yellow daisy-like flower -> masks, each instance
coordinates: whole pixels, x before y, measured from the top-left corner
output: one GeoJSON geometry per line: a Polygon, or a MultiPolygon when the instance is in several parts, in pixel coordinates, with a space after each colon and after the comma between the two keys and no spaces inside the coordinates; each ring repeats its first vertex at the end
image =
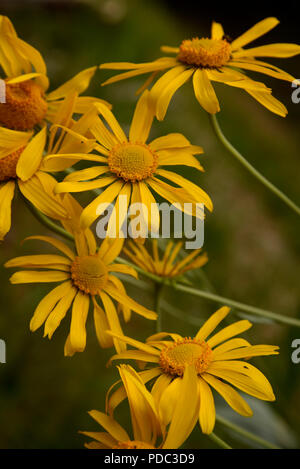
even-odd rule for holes
{"type": "Polygon", "coordinates": [[[178,209],[202,218],[204,210],[197,210],[196,203],[203,204],[211,211],[213,207],[210,197],[198,186],[172,171],[160,168],[162,166],[185,165],[193,167],[199,171],[204,170],[194,155],[204,152],[201,147],[192,145],[183,135],[176,133],[157,138],[146,144],[153,120],[153,114],[149,109],[148,103],[149,93],[146,89],[137,104],[130,129],[128,138],[109,109],[101,104],[94,104],[98,111],[111,130],[111,132],[99,117],[89,129],[98,141],[97,149],[102,155],[93,154],[83,155],[69,154],[49,155],[46,159],[48,169],[54,171],[61,170],[61,158],[70,159],[70,165],[77,161],[83,160],[92,161],[99,164],[83,170],[73,172],[67,176],[63,182],[58,184],[56,189],[57,193],[86,191],[99,188],[107,188],[82,211],[81,222],[83,228],[90,226],[105,209],[111,203],[116,199],[115,207],[109,222],[107,233],[113,237],[117,233],[115,219],[121,227],[126,217],[129,203],[140,203],[147,209],[147,213],[143,210],[143,220],[146,226],[152,227],[153,231],[157,231],[160,223],[159,212],[152,190],[172,204],[179,204],[178,209]],[[120,208],[120,197],[125,195],[125,201],[120,208]],[[163,179],[170,181],[173,185],[167,184],[163,179]],[[102,212],[98,210],[102,203],[102,212]]]}
{"type": "MultiPolygon", "coordinates": [[[[97,68],[93,67],[84,70],[53,91],[47,92],[49,86],[46,65],[40,53],[34,48],[19,38],[9,18],[5,16],[0,16],[0,64],[5,74],[5,86],[6,102],[0,104],[0,125],[9,129],[23,131],[31,130],[37,125],[41,125],[45,119],[52,122],[64,98],[69,94],[75,92],[79,95],[86,90],[97,68]]],[[[83,113],[88,109],[92,102],[96,101],[109,104],[100,99],[89,97],[78,97],[74,106],[73,112],[83,113]]]]}
{"type": "Polygon", "coordinates": [[[142,245],[133,241],[129,241],[127,246],[123,248],[123,253],[127,255],[131,261],[142,269],[155,275],[168,278],[173,278],[182,275],[187,271],[199,268],[206,264],[208,260],[206,253],[202,253],[202,249],[198,249],[194,250],[188,255],[181,260],[176,262],[176,259],[183,245],[183,242],[177,242],[176,245],[173,241],[169,241],[165,249],[164,255],[160,259],[158,248],[158,243],[156,239],[151,240],[152,248],[152,254],[142,245]]]}
{"type": "MultiPolygon", "coordinates": [[[[257,345],[253,346],[246,340],[234,337],[250,328],[252,324],[247,320],[240,320],[228,326],[211,336],[214,330],[230,311],[228,307],[222,307],[209,318],[199,330],[194,338],[183,338],[179,334],[159,333],[149,337],[146,344],[130,338],[116,336],[138,350],[129,350],[113,356],[110,360],[121,359],[134,359],[140,362],[155,364],[150,370],[143,371],[140,375],[144,382],[156,378],[151,391],[164,423],[167,424],[171,420],[178,397],[182,395],[184,379],[187,367],[192,366],[196,380],[190,375],[190,388],[186,395],[186,399],[197,390],[197,401],[194,405],[194,411],[199,421],[203,433],[209,434],[213,431],[216,413],[213,394],[211,388],[218,392],[233,409],[242,416],[248,417],[252,416],[252,411],[249,405],[232,386],[234,386],[244,392],[259,399],[267,401],[274,401],[275,399],[271,385],[263,374],[246,360],[252,357],[277,354],[278,347],[269,345],[257,345]],[[172,340],[164,340],[169,336],[172,340]]],[[[108,408],[110,412],[124,399],[121,387],[108,400],[108,408]]]]}
{"type": "Polygon", "coordinates": [[[43,298],[36,309],[30,323],[30,331],[35,331],[44,323],[44,336],[51,338],[72,305],[72,315],[69,335],[65,344],[65,355],[70,356],[77,352],[82,352],[86,345],[86,322],[90,305],[93,304],[94,323],[99,344],[103,347],[110,347],[115,344],[116,351],[120,352],[126,350],[126,345],[118,340],[108,336],[105,331],[108,329],[122,335],[122,331],[116,308],[112,300],[116,301],[123,313],[124,320],[129,321],[131,314],[131,310],[148,319],[155,320],[157,315],[136,302],[127,295],[122,282],[113,273],[121,273],[131,275],[137,278],[135,270],[128,266],[113,263],[114,259],[118,256],[122,248],[124,240],[118,239],[113,241],[106,238],[98,249],[93,235],[90,230],[80,231],[78,220],[82,209],[74,199],[67,195],[64,202],[71,219],[63,222],[64,228],[69,228],[76,240],[76,251],[72,249],[60,240],[47,236],[29,236],[26,240],[41,240],[53,246],[63,254],[33,255],[17,257],[7,262],[4,266],[11,268],[15,267],[33,270],[22,270],[13,274],[10,279],[12,284],[29,283],[48,283],[57,282],[61,283],[43,298]],[[102,303],[101,307],[98,300],[102,303]]]}
{"type": "MultiPolygon", "coordinates": [[[[28,200],[39,210],[46,215],[57,220],[65,219],[69,216],[62,202],[62,196],[54,193],[54,188],[57,182],[48,172],[44,164],[44,155],[47,145],[47,127],[45,126],[32,138],[33,134],[7,129],[0,127],[0,168],[0,239],[1,241],[11,228],[11,207],[16,185],[24,196],[28,200]]],[[[72,122],[72,116],[76,93],[72,93],[64,100],[55,118],[55,125],[50,133],[47,150],[51,153],[65,151],[91,151],[95,144],[95,140],[84,137],[89,126],[96,116],[96,112],[92,109],[86,113],[76,122],[72,122]],[[64,130],[57,138],[58,124],[70,127],[68,135],[64,130]]]]}
{"type": "MultiPolygon", "coordinates": [[[[94,440],[85,444],[88,449],[177,449],[182,445],[189,435],[193,428],[190,424],[193,400],[196,396],[191,395],[189,400],[184,399],[184,395],[178,397],[177,403],[170,426],[167,432],[160,419],[153,396],[148,391],[139,375],[135,372],[133,368],[127,365],[122,365],[118,368],[128,401],[130,410],[133,438],[132,440],[126,430],[112,417],[104,413],[94,410],[89,412],[92,418],[106,430],[106,432],[80,432],[94,440]]],[[[186,387],[188,393],[188,380],[186,375],[182,382],[186,387]]]]}
{"type": "Polygon", "coordinates": [[[170,69],[159,78],[152,88],[151,95],[152,102],[156,110],[156,115],[159,120],[164,119],[170,101],[175,92],[192,77],[195,96],[199,103],[207,112],[214,114],[221,110],[212,82],[219,82],[231,86],[243,89],[261,104],[274,113],[284,117],[287,113],[285,106],[271,95],[271,91],[263,83],[251,80],[242,70],[258,72],[279,79],[293,82],[294,77],[277,67],[265,62],[255,59],[259,57],[285,58],[294,56],[300,53],[300,46],[295,44],[279,43],[245,49],[246,45],[273,29],[279,22],[275,17],[269,17],[259,22],[239,37],[231,42],[225,34],[220,23],[212,22],[211,38],[196,38],[184,40],[179,47],[162,47],[163,52],[174,54],[177,57],[164,57],[152,62],[139,64],[129,63],[107,63],[100,66],[101,69],[125,70],[129,71],[113,77],[104,82],[103,86],[127,78],[147,73],[153,73],[144,85],[149,85],[159,72],[170,69]]]}

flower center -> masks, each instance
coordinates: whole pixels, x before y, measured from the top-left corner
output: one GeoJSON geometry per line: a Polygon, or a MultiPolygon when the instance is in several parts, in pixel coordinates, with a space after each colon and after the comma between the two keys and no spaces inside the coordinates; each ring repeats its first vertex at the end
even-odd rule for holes
{"type": "Polygon", "coordinates": [[[180,61],[187,64],[199,67],[208,68],[218,68],[224,66],[229,61],[231,54],[231,45],[224,39],[194,38],[190,40],[185,40],[181,43],[179,52],[177,58],[180,61]]]}
{"type": "Polygon", "coordinates": [[[21,147],[21,148],[1,159],[0,160],[0,182],[6,181],[13,178],[16,178],[16,167],[21,154],[23,151],[25,147],[21,147]]]}
{"type": "Polygon", "coordinates": [[[152,175],[157,167],[158,157],[147,145],[136,143],[123,143],[114,147],[110,152],[108,159],[108,164],[111,172],[115,173],[119,177],[127,181],[135,182],[146,179],[152,175]]]}
{"type": "Polygon", "coordinates": [[[44,93],[41,87],[32,80],[22,82],[13,84],[6,84],[6,102],[1,104],[0,105],[0,124],[10,129],[23,131],[33,129],[35,125],[40,124],[44,118],[46,114],[48,106],[44,98],[44,93]]]}
{"type": "Polygon", "coordinates": [[[108,279],[108,271],[106,265],[99,259],[98,255],[91,255],[89,256],[81,256],[76,257],[71,266],[71,275],[74,285],[84,292],[88,294],[95,295],[104,288],[108,279]]]}
{"type": "Polygon", "coordinates": [[[142,442],[143,441],[139,441],[133,440],[135,441],[118,442],[118,444],[117,445],[112,448],[114,449],[156,449],[151,444],[142,442]]]}
{"type": "Polygon", "coordinates": [[[160,354],[159,364],[163,371],[167,374],[175,376],[183,376],[186,365],[194,365],[197,373],[200,374],[206,371],[212,359],[212,351],[209,345],[203,341],[201,342],[196,339],[186,338],[177,341],[163,349],[160,354]]]}

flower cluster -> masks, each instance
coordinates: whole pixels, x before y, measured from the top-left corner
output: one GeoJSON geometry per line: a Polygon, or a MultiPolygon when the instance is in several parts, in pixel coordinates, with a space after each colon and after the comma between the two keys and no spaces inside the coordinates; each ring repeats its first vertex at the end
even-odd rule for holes
{"type": "Polygon", "coordinates": [[[128,296],[124,284],[130,277],[138,281],[138,272],[148,276],[164,286],[185,280],[186,271],[202,268],[208,261],[207,254],[198,248],[183,256],[183,242],[168,241],[161,254],[161,246],[156,238],[143,243],[149,232],[159,234],[161,222],[158,204],[160,198],[186,215],[202,219],[214,209],[211,197],[199,185],[180,174],[180,166],[191,167],[202,186],[204,169],[198,158],[204,150],[180,133],[170,133],[151,140],[149,136],[154,119],[163,120],[174,93],[191,78],[196,98],[207,113],[214,114],[221,109],[212,81],[243,89],[269,110],[284,117],[287,112],[285,106],[272,96],[271,89],[246,75],[249,70],[292,82],[293,77],[279,68],[256,59],[262,57],[290,57],[300,53],[300,46],[292,44],[274,44],[250,48],[244,47],[277,25],[277,18],[264,19],[235,40],[230,40],[219,23],[212,23],[211,38],[198,37],[182,41],[179,47],[161,47],[171,56],[140,64],[124,63],[103,64],[99,68],[126,71],[107,80],[103,85],[147,73],[151,75],[141,90],[127,135],[113,113],[111,104],[97,97],[81,96],[87,89],[98,67],[87,68],[52,91],[44,59],[36,49],[19,38],[10,20],[0,16],[0,64],[4,75],[1,81],[5,90],[5,102],[0,103],[0,241],[4,240],[11,228],[12,199],[16,190],[35,216],[61,237],[31,234],[26,240],[46,243],[56,253],[25,255],[6,261],[5,267],[19,269],[9,278],[12,284],[48,283],[56,285],[37,305],[30,322],[30,330],[35,331],[44,325],[44,337],[51,339],[61,322],[70,314],[70,329],[64,347],[65,357],[84,351],[86,346],[86,326],[91,308],[99,347],[116,349],[110,360],[133,360],[139,367],[138,372],[126,363],[117,367],[121,380],[108,390],[105,413],[94,410],[89,413],[107,432],[83,432],[94,440],[85,445],[89,448],[143,449],[148,448],[180,448],[198,422],[204,435],[214,431],[216,414],[213,390],[221,395],[233,410],[245,417],[253,415],[249,404],[234,388],[264,401],[274,401],[275,397],[269,380],[248,360],[253,357],[278,354],[278,347],[270,345],[251,345],[245,338],[236,337],[250,328],[252,324],[244,318],[215,332],[222,320],[228,320],[229,307],[223,306],[208,318],[193,337],[184,337],[178,333],[158,331],[144,342],[125,335],[123,331],[133,312],[153,322],[161,315],[158,302],[153,311],[128,296]],[[135,215],[130,209],[136,204],[141,207],[139,235],[125,243],[122,227],[127,218],[135,215]],[[126,398],[128,403],[132,422],[132,436],[115,420],[115,410],[126,398]],[[106,237],[99,243],[92,230],[93,222],[102,219],[111,203],[114,207],[107,218],[106,237]],[[87,192],[93,200],[84,207],[70,194],[87,192]],[[164,73],[149,89],[159,72],[164,73]]]}

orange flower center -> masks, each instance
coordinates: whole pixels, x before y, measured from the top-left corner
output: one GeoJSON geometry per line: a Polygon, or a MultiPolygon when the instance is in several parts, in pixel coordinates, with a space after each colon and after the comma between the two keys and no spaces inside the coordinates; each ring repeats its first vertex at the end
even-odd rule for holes
{"type": "Polygon", "coordinates": [[[158,156],[147,145],[138,143],[123,143],[112,148],[108,157],[108,164],[111,172],[115,173],[120,178],[124,180],[133,182],[140,181],[152,176],[156,169],[158,162],[158,156]]]}
{"type": "Polygon", "coordinates": [[[118,442],[118,444],[117,445],[112,448],[114,449],[156,449],[151,444],[142,442],[143,441],[139,441],[133,440],[135,441],[118,442]]]}
{"type": "Polygon", "coordinates": [[[225,65],[229,60],[231,56],[231,45],[224,39],[194,38],[190,40],[184,40],[181,44],[179,48],[180,49],[177,57],[178,60],[186,64],[204,68],[219,68],[225,65]]]}
{"type": "Polygon", "coordinates": [[[174,376],[183,376],[186,365],[194,365],[197,373],[198,374],[205,372],[212,360],[212,351],[209,345],[203,341],[201,342],[196,339],[184,338],[173,343],[162,350],[160,354],[159,365],[165,373],[174,376]]]}
{"type": "Polygon", "coordinates": [[[13,179],[17,177],[16,173],[16,169],[19,158],[25,147],[21,147],[21,148],[1,159],[0,160],[0,182],[6,181],[10,179],[13,179]]]}
{"type": "Polygon", "coordinates": [[[106,266],[101,259],[99,259],[98,255],[90,255],[88,256],[81,256],[76,257],[71,266],[71,275],[74,285],[84,292],[88,294],[95,295],[104,288],[107,282],[108,278],[108,270],[106,266]]]}
{"type": "Polygon", "coordinates": [[[6,84],[6,102],[0,104],[0,124],[10,129],[23,131],[33,129],[36,125],[41,123],[46,114],[48,106],[46,101],[44,98],[44,93],[41,87],[32,80],[11,84],[6,84]]]}

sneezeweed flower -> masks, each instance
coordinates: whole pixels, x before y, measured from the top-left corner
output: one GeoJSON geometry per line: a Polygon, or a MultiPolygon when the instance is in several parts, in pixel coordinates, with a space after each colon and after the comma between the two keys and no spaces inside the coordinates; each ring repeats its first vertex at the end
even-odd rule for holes
{"type": "Polygon", "coordinates": [[[158,243],[156,239],[151,240],[152,250],[152,254],[142,245],[133,241],[129,241],[127,245],[123,249],[123,253],[127,255],[132,262],[142,269],[155,275],[167,278],[174,278],[182,275],[188,271],[202,267],[208,260],[206,253],[202,253],[202,249],[196,249],[182,259],[175,261],[183,245],[183,242],[174,243],[173,241],[169,241],[166,246],[163,256],[160,258],[158,247],[158,243]]]}
{"type": "MultiPolygon", "coordinates": [[[[0,64],[5,74],[6,102],[0,105],[0,125],[10,129],[22,131],[32,130],[36,125],[41,125],[47,120],[52,122],[64,98],[71,93],[81,94],[87,89],[97,67],[92,67],[82,71],[55,90],[48,92],[49,82],[46,65],[39,51],[19,38],[9,18],[5,16],[0,16],[0,64]]],[[[93,101],[105,103],[105,101],[89,97],[77,97],[73,111],[80,113],[86,112],[93,101]]]]}
{"type": "Polygon", "coordinates": [[[270,94],[271,90],[262,83],[254,81],[247,76],[244,70],[258,72],[282,80],[291,81],[295,80],[292,76],[275,66],[257,59],[263,57],[285,58],[294,56],[300,53],[300,46],[295,44],[272,44],[245,49],[244,47],[274,28],[279,22],[276,18],[270,17],[259,22],[232,42],[225,34],[220,23],[212,22],[211,38],[193,38],[182,41],[179,47],[162,47],[163,52],[175,54],[175,57],[164,57],[152,62],[139,64],[129,63],[107,63],[100,66],[101,69],[125,70],[129,71],[113,77],[104,82],[103,85],[113,83],[130,77],[148,73],[153,73],[144,86],[148,86],[160,71],[165,72],[152,87],[151,98],[156,110],[156,115],[159,120],[163,120],[170,102],[175,92],[188,80],[192,79],[196,99],[207,112],[214,114],[221,110],[212,82],[223,83],[227,85],[243,89],[261,104],[274,113],[284,117],[287,113],[285,106],[270,94]]]}
{"type": "MultiPolygon", "coordinates": [[[[197,398],[196,393],[191,395],[189,400],[184,399],[184,394],[178,397],[177,403],[169,429],[167,431],[161,421],[153,397],[146,388],[142,380],[132,367],[126,365],[122,365],[118,368],[128,401],[130,410],[133,439],[130,437],[125,429],[112,417],[102,412],[95,410],[89,412],[92,418],[106,430],[106,432],[80,432],[94,440],[85,444],[88,449],[176,449],[180,447],[188,437],[193,427],[190,426],[191,414],[193,411],[193,401],[197,398]]],[[[183,380],[183,385],[188,393],[188,372],[183,380]]]]}
{"type": "MultiPolygon", "coordinates": [[[[154,364],[153,368],[141,372],[140,377],[146,382],[156,378],[151,391],[164,423],[168,424],[172,416],[178,398],[183,392],[183,384],[187,366],[191,364],[197,377],[186,396],[188,402],[190,394],[194,392],[193,385],[197,388],[197,400],[194,411],[199,418],[199,422],[203,433],[210,434],[213,430],[215,423],[215,407],[213,394],[211,388],[218,392],[230,406],[234,410],[242,416],[249,417],[253,414],[249,405],[232,386],[234,386],[244,392],[259,399],[267,401],[274,401],[275,397],[270,383],[259,370],[248,362],[250,357],[278,354],[278,347],[270,345],[252,345],[244,339],[234,337],[250,328],[252,324],[247,320],[238,321],[228,326],[211,336],[211,334],[219,324],[229,313],[229,307],[222,307],[209,318],[199,330],[194,338],[188,338],[182,337],[178,334],[160,333],[150,337],[145,344],[127,337],[119,338],[137,350],[129,350],[113,356],[110,360],[121,359],[132,359],[149,364],[154,364]],[[171,340],[165,340],[169,336],[171,340]]],[[[122,399],[119,389],[108,399],[108,408],[112,413],[114,408],[122,399]]]]}
{"type": "MultiPolygon", "coordinates": [[[[51,153],[64,151],[89,152],[94,146],[96,140],[83,137],[96,115],[93,109],[86,113],[76,122],[72,122],[72,116],[76,94],[72,93],[64,100],[54,120],[54,124],[49,139],[46,125],[35,135],[28,133],[6,129],[0,126],[0,136],[3,153],[0,157],[0,239],[1,241],[11,228],[11,207],[16,187],[18,187],[24,197],[45,215],[57,220],[65,219],[69,216],[62,202],[62,196],[55,194],[54,189],[56,181],[44,164],[44,154],[50,151],[51,153]],[[58,126],[63,124],[72,130],[72,134],[67,134],[63,130],[57,138],[58,126]],[[6,149],[9,154],[4,156],[6,149]],[[12,151],[14,146],[18,150],[12,151]]],[[[60,160],[62,165],[64,160],[60,160]]]]}
{"type": "MultiPolygon", "coordinates": [[[[75,352],[83,352],[86,345],[86,322],[90,306],[93,306],[94,323],[98,340],[101,347],[108,347],[115,345],[116,350],[120,352],[126,349],[126,345],[118,340],[108,336],[105,331],[109,330],[122,334],[118,313],[113,301],[117,302],[126,322],[130,319],[131,310],[148,319],[155,320],[157,315],[136,302],[127,295],[123,283],[113,274],[122,273],[137,277],[135,270],[127,266],[114,263],[115,259],[121,251],[124,240],[118,239],[112,241],[107,238],[103,241],[98,250],[95,239],[91,231],[86,229],[84,233],[76,231],[76,220],[71,219],[64,223],[65,227],[72,225],[72,232],[75,236],[76,246],[74,250],[64,243],[56,238],[45,236],[29,236],[26,240],[41,240],[55,247],[63,254],[30,255],[14,258],[6,263],[4,267],[26,269],[15,273],[10,277],[11,284],[32,283],[60,283],[42,299],[35,311],[30,323],[30,331],[35,331],[44,324],[44,337],[51,339],[55,331],[72,306],[70,332],[66,340],[64,354],[71,357],[75,352]]],[[[78,213],[78,203],[73,199],[69,199],[64,203],[69,204],[69,213],[78,213]]]]}
{"type": "Polygon", "coordinates": [[[49,155],[46,159],[49,168],[56,171],[61,158],[69,158],[72,163],[81,160],[93,161],[98,165],[79,171],[73,172],[66,177],[64,181],[57,185],[56,192],[59,193],[87,191],[92,189],[105,188],[102,193],[91,202],[83,211],[81,221],[83,228],[90,226],[105,209],[116,200],[115,206],[111,216],[107,231],[108,236],[116,236],[117,231],[115,220],[119,221],[119,229],[126,217],[129,204],[143,204],[147,211],[143,209],[143,223],[157,233],[160,224],[159,211],[152,190],[172,204],[179,204],[178,209],[202,218],[203,210],[197,210],[196,204],[203,204],[212,211],[212,203],[210,198],[200,187],[174,172],[160,167],[169,166],[185,165],[193,167],[199,171],[204,170],[194,155],[203,152],[201,147],[192,145],[182,134],[176,133],[157,138],[146,144],[153,120],[153,113],[149,110],[148,101],[149,93],[147,89],[142,95],[137,104],[131,125],[128,139],[115,118],[108,108],[101,104],[94,104],[105,123],[110,126],[111,132],[99,117],[90,130],[98,142],[97,150],[102,154],[77,155],[71,154],[49,155]],[[166,183],[163,179],[170,181],[173,185],[166,183]],[[121,199],[126,200],[122,205],[121,199]]]}

